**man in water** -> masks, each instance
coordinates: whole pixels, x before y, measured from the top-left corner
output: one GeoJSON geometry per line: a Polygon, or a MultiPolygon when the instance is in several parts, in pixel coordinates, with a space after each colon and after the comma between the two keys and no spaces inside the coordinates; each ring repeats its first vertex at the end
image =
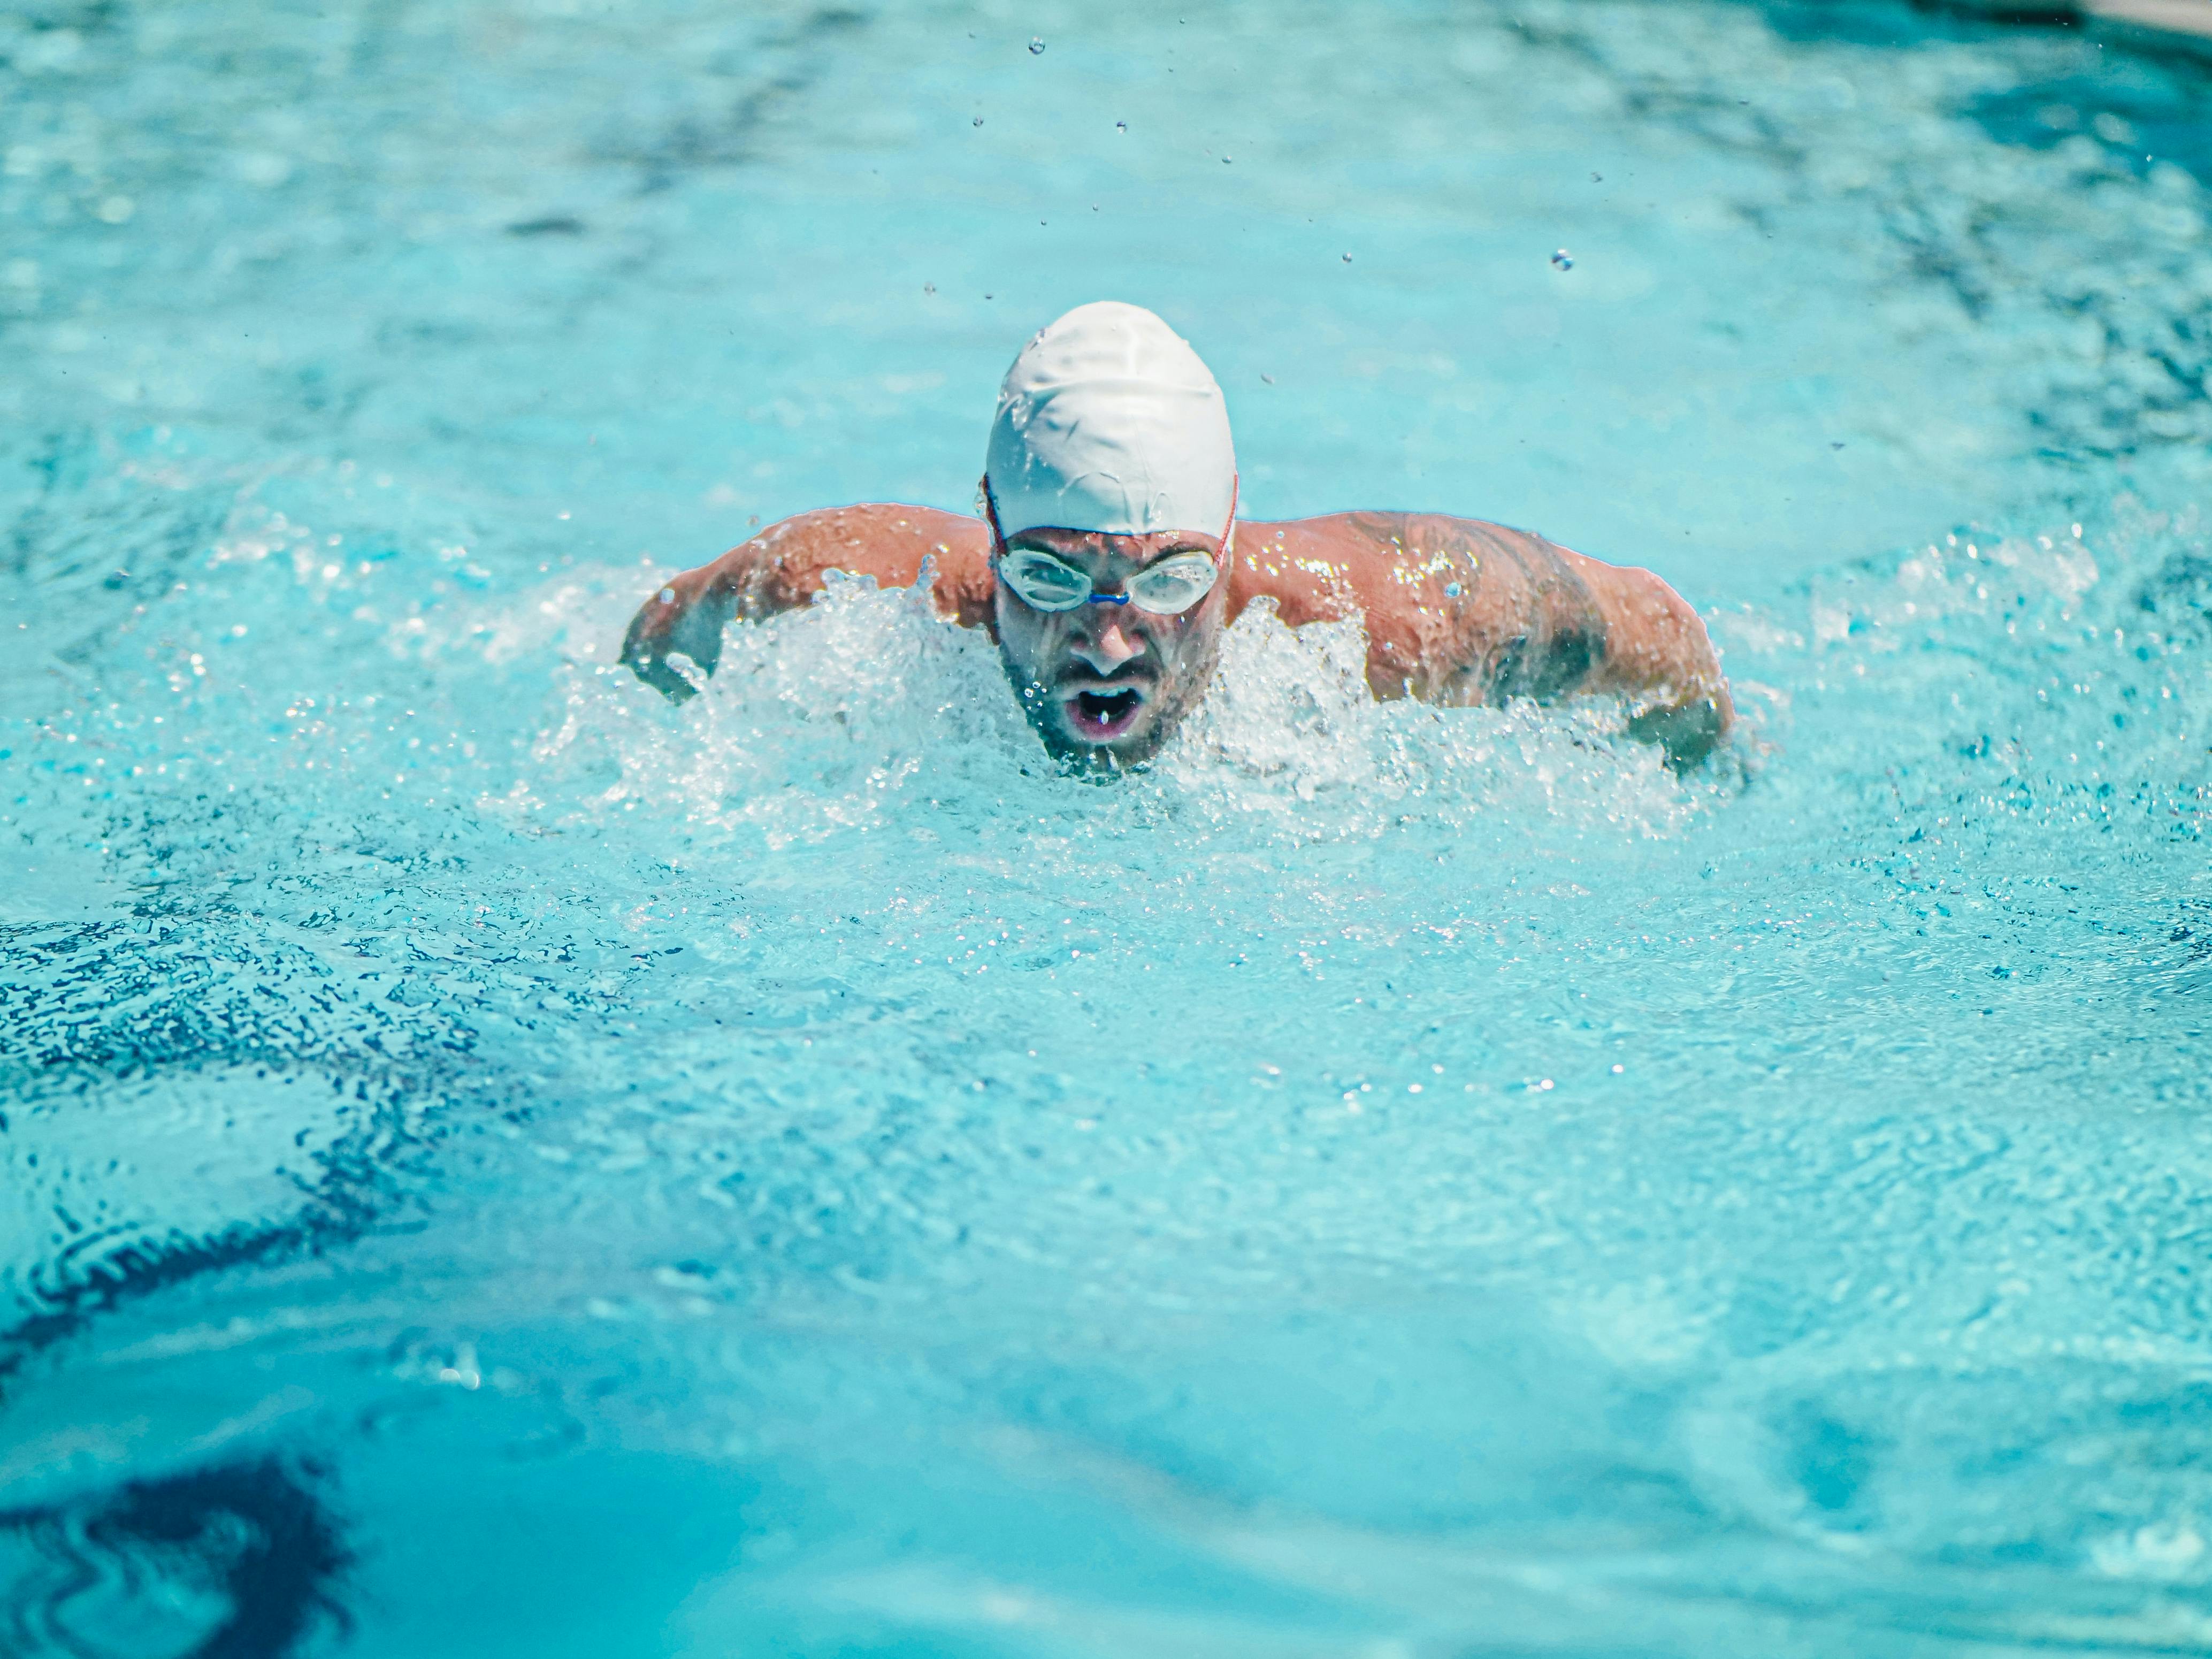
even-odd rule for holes
{"type": "Polygon", "coordinates": [[[923,507],[878,504],[805,513],[778,523],[711,563],[677,576],[645,604],[629,627],[621,660],[678,701],[696,689],[667,659],[679,653],[711,675],[730,619],[756,619],[807,605],[832,569],[871,575],[883,586],[911,586],[934,559],[933,605],[944,618],[989,631],[1030,724],[1056,757],[1110,768],[1151,757],[1206,692],[1223,627],[1257,600],[1272,600],[1285,624],[1358,617],[1368,638],[1367,678],[1374,695],[1463,705],[1595,694],[1621,698],[1634,736],[1662,744],[1678,769],[1705,757],[1734,720],[1727,684],[1704,626],[1689,605],[1650,571],[1602,564],[1524,532],[1431,514],[1349,513],[1273,524],[1237,524],[1237,475],[1222,392],[1192,349],[1148,310],[1101,301],[1067,313],[1028,343],[1001,383],[975,519],[923,507]]]}

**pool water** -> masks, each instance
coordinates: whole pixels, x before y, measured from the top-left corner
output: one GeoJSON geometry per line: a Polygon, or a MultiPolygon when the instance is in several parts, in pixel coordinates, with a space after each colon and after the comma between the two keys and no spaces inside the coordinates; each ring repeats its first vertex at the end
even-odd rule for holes
{"type": "Polygon", "coordinates": [[[2210,72],[2072,29],[1975,25],[1889,3],[897,7],[31,2],[0,18],[0,1649],[20,1655],[1797,1655],[2192,1652],[2212,1647],[2212,798],[2210,72]],[[968,506],[996,378],[1031,329],[1098,296],[1158,308],[1223,379],[1254,515],[1414,506],[1499,519],[1667,576],[1709,617],[1747,719],[1723,762],[1678,781],[1601,706],[1448,711],[1367,698],[1356,633],[1244,619],[1206,708],[1149,772],[1102,787],[1046,764],[981,641],[861,582],[733,640],[709,694],[677,709],[610,665],[629,612],[658,580],[789,511],[866,498],[968,506]]]}

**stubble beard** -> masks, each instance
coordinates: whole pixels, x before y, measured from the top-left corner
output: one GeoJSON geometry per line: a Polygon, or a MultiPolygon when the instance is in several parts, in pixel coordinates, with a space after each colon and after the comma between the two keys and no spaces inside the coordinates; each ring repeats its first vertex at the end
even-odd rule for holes
{"type": "Polygon", "coordinates": [[[1158,755],[1201,699],[1214,672],[1218,649],[1211,647],[1188,672],[1174,672],[1143,682],[1148,694],[1146,724],[1136,736],[1108,743],[1087,743],[1070,736],[1064,728],[1063,693],[1027,676],[1008,657],[1001,647],[1001,664],[1017,702],[1048,754],[1071,773],[1103,778],[1143,767],[1158,755]]]}

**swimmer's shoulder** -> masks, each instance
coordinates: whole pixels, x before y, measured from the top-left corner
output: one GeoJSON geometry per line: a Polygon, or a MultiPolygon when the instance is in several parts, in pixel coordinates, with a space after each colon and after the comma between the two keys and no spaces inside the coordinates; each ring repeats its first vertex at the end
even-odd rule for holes
{"type": "Polygon", "coordinates": [[[1352,521],[1370,515],[1343,514],[1291,520],[1241,522],[1233,535],[1237,565],[1232,576],[1231,617],[1258,599],[1272,600],[1285,623],[1297,628],[1316,621],[1340,619],[1360,611],[1364,564],[1373,556],[1352,521]]]}
{"type": "Polygon", "coordinates": [[[1341,512],[1292,520],[1243,524],[1237,530],[1239,605],[1263,597],[1273,599],[1291,626],[1365,612],[1371,623],[1378,609],[1387,612],[1429,600],[1428,587],[1473,590],[1485,556],[1511,546],[1525,535],[1504,526],[1437,514],[1366,510],[1341,512]]]}
{"type": "Polygon", "coordinates": [[[988,532],[980,520],[913,503],[865,503],[806,511],[769,525],[725,556],[744,566],[770,611],[807,603],[832,569],[871,577],[884,587],[912,586],[927,562],[933,564],[938,611],[950,618],[975,626],[978,605],[988,612],[989,586],[988,532]]]}

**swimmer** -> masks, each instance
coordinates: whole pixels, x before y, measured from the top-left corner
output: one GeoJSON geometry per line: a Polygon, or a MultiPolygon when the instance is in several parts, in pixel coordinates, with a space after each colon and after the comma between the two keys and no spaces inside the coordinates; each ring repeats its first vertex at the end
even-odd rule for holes
{"type": "Polygon", "coordinates": [[[1522,531],[1437,514],[1360,511],[1278,523],[1237,522],[1237,474],[1223,393],[1193,349],[1148,310],[1109,301],[1075,308],[1025,345],[1002,382],[975,518],[915,506],[875,504],[805,513],[776,524],[712,562],[672,579],[631,621],[620,659],[648,683],[679,702],[696,689],[671,656],[713,673],[729,621],[757,619],[808,605],[833,569],[868,575],[884,587],[912,586],[933,560],[933,605],[943,618],[989,632],[1030,723],[1055,757],[1111,769],[1153,755],[1206,693],[1223,627],[1257,601],[1271,600],[1287,625],[1358,617],[1369,641],[1365,675],[1373,694],[1459,706],[1594,695],[1620,698],[1633,736],[1660,744],[1677,770],[1702,760],[1728,732],[1734,717],[1728,686],[1705,628],[1691,606],[1651,572],[1604,564],[1522,531]]]}

